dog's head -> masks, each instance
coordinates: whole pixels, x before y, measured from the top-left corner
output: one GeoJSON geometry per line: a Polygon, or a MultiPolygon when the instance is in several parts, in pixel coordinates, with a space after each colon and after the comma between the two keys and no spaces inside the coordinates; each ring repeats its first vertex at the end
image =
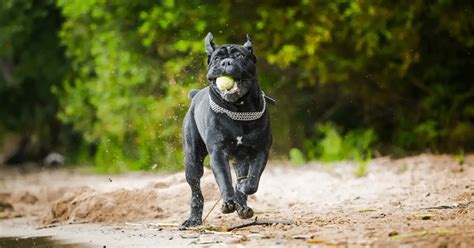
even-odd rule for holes
{"type": "Polygon", "coordinates": [[[229,102],[236,102],[248,93],[251,88],[257,83],[256,76],[256,58],[253,53],[252,48],[252,41],[249,35],[247,35],[247,40],[244,45],[232,44],[216,45],[213,41],[213,37],[211,33],[208,33],[205,42],[206,52],[208,56],[208,71],[207,76],[210,86],[214,92],[218,92],[223,99],[229,102]],[[235,80],[230,90],[220,91],[216,84],[216,79],[222,76],[228,76],[235,80]]]}

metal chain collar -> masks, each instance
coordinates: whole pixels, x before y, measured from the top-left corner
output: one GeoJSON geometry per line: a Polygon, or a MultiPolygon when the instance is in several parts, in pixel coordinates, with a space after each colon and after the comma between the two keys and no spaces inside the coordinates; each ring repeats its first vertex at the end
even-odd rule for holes
{"type": "Polygon", "coordinates": [[[236,112],[228,110],[216,104],[212,99],[210,95],[209,96],[209,100],[211,109],[216,113],[223,113],[225,114],[232,119],[238,121],[253,121],[258,119],[261,118],[266,109],[266,104],[265,95],[263,91],[262,92],[263,107],[261,111],[257,112],[236,112]]]}

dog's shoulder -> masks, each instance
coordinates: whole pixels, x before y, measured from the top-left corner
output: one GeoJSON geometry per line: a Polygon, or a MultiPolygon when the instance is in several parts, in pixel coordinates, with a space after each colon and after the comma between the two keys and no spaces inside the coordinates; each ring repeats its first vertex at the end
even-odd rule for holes
{"type": "Polygon", "coordinates": [[[188,98],[194,101],[197,100],[198,100],[209,94],[209,88],[207,85],[207,87],[200,89],[192,89],[188,94],[188,98]]]}
{"type": "Polygon", "coordinates": [[[198,89],[192,89],[188,94],[188,98],[192,100],[196,94],[201,90],[198,89]]]}

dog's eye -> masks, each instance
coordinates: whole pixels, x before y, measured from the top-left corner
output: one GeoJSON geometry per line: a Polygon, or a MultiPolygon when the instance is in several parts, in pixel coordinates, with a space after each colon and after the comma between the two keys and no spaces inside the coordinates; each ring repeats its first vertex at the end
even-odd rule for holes
{"type": "Polygon", "coordinates": [[[216,61],[220,59],[220,57],[216,57],[218,56],[214,57],[214,59],[212,60],[216,61]]]}
{"type": "Polygon", "coordinates": [[[244,55],[239,53],[238,55],[237,53],[237,58],[241,59],[244,58],[244,55]]]}

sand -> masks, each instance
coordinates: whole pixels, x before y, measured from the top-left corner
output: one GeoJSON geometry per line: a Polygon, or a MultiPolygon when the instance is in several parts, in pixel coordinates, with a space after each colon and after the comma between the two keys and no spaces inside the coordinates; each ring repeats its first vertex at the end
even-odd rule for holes
{"type": "MultiPolygon", "coordinates": [[[[2,168],[0,174],[0,227],[4,236],[17,232],[27,235],[51,234],[102,245],[122,245],[133,244],[201,245],[205,244],[284,245],[295,246],[313,244],[343,246],[423,246],[474,247],[474,155],[467,156],[463,164],[451,156],[424,154],[401,159],[377,158],[370,162],[367,176],[358,178],[354,176],[355,165],[350,162],[333,163],[331,171],[327,171],[323,165],[316,163],[299,166],[272,162],[264,173],[258,193],[249,198],[249,206],[253,207],[259,220],[289,222],[294,223],[290,225],[279,224],[239,228],[229,233],[211,233],[210,228],[222,231],[229,227],[252,221],[239,219],[235,213],[227,215],[221,214],[218,206],[207,218],[204,229],[189,231],[178,231],[176,225],[180,224],[189,214],[190,191],[185,181],[183,173],[167,174],[138,173],[121,175],[94,175],[76,170],[23,170],[2,168]],[[72,235],[78,230],[88,229],[88,235],[82,238],[72,235]]],[[[221,198],[211,171],[206,170],[201,184],[205,198],[205,215],[209,212],[214,203],[221,198]]]]}

